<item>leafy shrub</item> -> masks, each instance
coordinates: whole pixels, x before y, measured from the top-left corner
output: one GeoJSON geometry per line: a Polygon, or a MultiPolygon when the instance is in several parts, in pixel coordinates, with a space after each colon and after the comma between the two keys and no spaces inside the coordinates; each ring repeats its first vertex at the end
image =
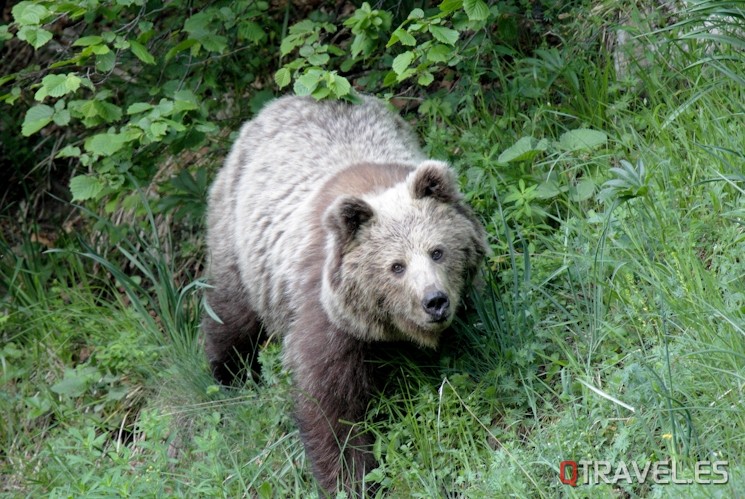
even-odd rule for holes
{"type": "Polygon", "coordinates": [[[139,183],[149,184],[170,157],[183,159],[183,167],[197,166],[186,152],[199,150],[215,140],[221,126],[215,119],[218,111],[225,108],[223,95],[232,94],[236,117],[246,112],[240,98],[250,85],[262,85],[258,75],[266,72],[268,47],[264,43],[277,34],[278,25],[270,18],[267,2],[244,0],[217,7],[208,2],[171,2],[164,6],[139,1],[94,3],[84,2],[53,2],[38,0],[18,2],[12,9],[13,23],[0,28],[3,52],[22,49],[23,41],[37,50],[35,60],[45,65],[40,71],[21,63],[5,69],[0,78],[0,101],[5,106],[26,108],[20,132],[25,136],[55,136],[55,146],[40,148],[53,161],[65,161],[83,168],[69,182],[74,201],[113,199],[106,207],[111,212],[139,183]]]}
{"type": "MultiPolygon", "coordinates": [[[[512,57],[518,40],[514,26],[521,10],[529,7],[521,2],[497,2],[489,6],[482,0],[446,0],[395,14],[365,2],[354,10],[339,13],[323,7],[286,29],[267,1],[243,0],[228,4],[176,1],[163,6],[142,1],[112,1],[96,4],[80,1],[59,3],[46,0],[23,0],[11,8],[12,23],[0,26],[0,49],[5,53],[33,49],[33,57],[7,65],[0,76],[0,104],[14,113],[23,112],[21,134],[40,143],[34,154],[46,156],[45,163],[66,165],[74,172],[69,183],[73,201],[99,203],[107,213],[129,205],[136,186],[155,184],[149,195],[165,197],[156,209],[177,210],[198,220],[204,204],[204,188],[209,177],[201,173],[213,148],[221,155],[227,146],[225,129],[232,130],[271,97],[272,83],[282,90],[291,84],[296,94],[325,98],[353,98],[353,88],[369,92],[396,91],[414,94],[462,85],[459,95],[467,96],[484,71],[499,64],[500,54],[512,57]],[[473,72],[473,78],[454,83],[455,73],[473,72]],[[501,31],[490,29],[495,22],[501,31]]],[[[424,100],[423,109],[432,109],[434,99],[424,100]]],[[[290,21],[288,3],[284,22],[290,21]]]]}

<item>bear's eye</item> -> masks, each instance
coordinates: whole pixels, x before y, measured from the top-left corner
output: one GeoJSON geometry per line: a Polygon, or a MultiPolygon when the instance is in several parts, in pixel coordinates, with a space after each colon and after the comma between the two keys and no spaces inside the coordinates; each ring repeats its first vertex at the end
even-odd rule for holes
{"type": "Polygon", "coordinates": [[[431,252],[431,256],[432,260],[436,261],[440,260],[443,256],[443,250],[439,249],[436,249],[431,252]]]}
{"type": "Polygon", "coordinates": [[[391,266],[391,271],[396,274],[400,274],[404,272],[405,268],[404,264],[397,262],[391,266]]]}

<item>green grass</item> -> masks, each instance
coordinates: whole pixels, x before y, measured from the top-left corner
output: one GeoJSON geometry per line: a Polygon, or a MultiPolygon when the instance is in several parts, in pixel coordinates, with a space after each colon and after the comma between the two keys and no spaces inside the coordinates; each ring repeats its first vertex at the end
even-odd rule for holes
{"type": "MultiPolygon", "coordinates": [[[[652,62],[619,81],[603,50],[554,49],[488,72],[477,65],[461,78],[463,87],[488,75],[495,84],[473,93],[434,94],[418,125],[433,155],[451,159],[460,171],[467,196],[486,222],[494,251],[481,291],[475,291],[469,320],[457,326],[458,336],[433,369],[404,363],[371,409],[366,428],[376,436],[375,452],[382,466],[367,476],[391,497],[640,497],[733,497],[745,490],[745,112],[742,56],[734,42],[682,35],[700,26],[701,9],[658,38],[680,37],[680,42],[664,44],[652,62]],[[567,487],[557,479],[560,461],[581,459],[644,464],[674,459],[686,479],[692,477],[695,461],[728,460],[729,484],[701,486],[630,484],[567,487]],[[500,164],[497,157],[523,137],[548,140],[548,147],[526,160],[500,164]],[[568,131],[589,128],[605,133],[607,141],[593,148],[561,147],[560,138],[568,131]]],[[[170,496],[209,497],[306,497],[316,492],[291,414],[288,374],[281,369],[279,346],[270,344],[262,353],[263,380],[237,390],[218,389],[209,377],[198,339],[201,281],[181,270],[168,242],[159,237],[153,216],[145,209],[145,230],[133,229],[105,251],[71,241],[71,251],[45,252],[34,242],[15,249],[4,243],[0,272],[3,282],[0,410],[0,491],[14,497],[170,496]]],[[[724,4],[701,3],[708,16],[724,4]]]]}

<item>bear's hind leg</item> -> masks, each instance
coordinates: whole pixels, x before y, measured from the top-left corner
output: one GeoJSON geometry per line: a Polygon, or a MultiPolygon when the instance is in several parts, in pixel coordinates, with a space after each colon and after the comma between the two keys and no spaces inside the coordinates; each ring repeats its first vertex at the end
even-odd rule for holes
{"type": "Polygon", "coordinates": [[[216,321],[208,313],[204,313],[201,326],[205,336],[205,349],[212,373],[216,380],[225,385],[229,385],[237,381],[244,381],[249,373],[255,380],[259,374],[258,351],[263,338],[261,321],[255,311],[249,306],[245,292],[241,289],[218,286],[207,291],[207,302],[222,323],[216,321]]]}

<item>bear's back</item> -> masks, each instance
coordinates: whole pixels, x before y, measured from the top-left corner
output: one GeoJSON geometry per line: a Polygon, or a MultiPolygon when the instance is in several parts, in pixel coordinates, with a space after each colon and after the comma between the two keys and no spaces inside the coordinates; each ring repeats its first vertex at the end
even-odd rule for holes
{"type": "MultiPolygon", "coordinates": [[[[424,158],[416,139],[406,123],[377,100],[367,98],[359,105],[337,102],[317,102],[311,98],[285,97],[272,102],[255,118],[244,125],[210,193],[209,229],[208,242],[212,256],[212,274],[220,274],[218,266],[238,270],[252,308],[257,311],[272,332],[280,333],[289,326],[293,304],[293,294],[307,269],[300,268],[301,262],[307,262],[305,251],[321,229],[314,203],[323,187],[336,175],[350,166],[363,163],[389,163],[414,165],[424,158]]],[[[323,254],[317,264],[322,265],[323,254]]]]}

